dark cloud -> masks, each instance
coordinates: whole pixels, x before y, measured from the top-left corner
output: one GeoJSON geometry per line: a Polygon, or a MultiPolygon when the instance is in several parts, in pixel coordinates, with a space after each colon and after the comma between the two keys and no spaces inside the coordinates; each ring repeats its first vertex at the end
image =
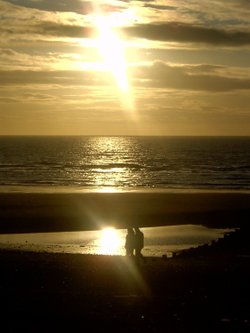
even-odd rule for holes
{"type": "Polygon", "coordinates": [[[222,92],[234,90],[250,90],[250,79],[240,78],[233,78],[220,75],[215,71],[223,67],[209,65],[191,66],[170,66],[161,61],[157,61],[151,66],[142,66],[138,68],[136,73],[137,81],[138,78],[143,86],[185,90],[203,91],[218,92],[222,92]]]}
{"type": "Polygon", "coordinates": [[[96,31],[95,29],[89,27],[77,25],[63,24],[50,21],[41,21],[37,23],[30,22],[29,26],[18,24],[19,23],[8,26],[0,26],[0,33],[5,36],[14,36],[23,35],[30,36],[35,35],[50,36],[59,37],[82,38],[86,38],[95,37],[96,31]]]}
{"type": "Polygon", "coordinates": [[[211,74],[213,73],[217,73],[219,69],[220,70],[225,70],[225,66],[217,65],[204,64],[200,64],[198,65],[185,65],[185,71],[190,71],[192,74],[197,73],[195,74],[207,73],[211,74]]]}
{"type": "Polygon", "coordinates": [[[178,7],[173,6],[161,5],[154,4],[150,3],[146,3],[145,5],[144,3],[144,7],[151,8],[151,9],[164,10],[170,11],[173,10],[177,10],[178,7]]]}
{"type": "Polygon", "coordinates": [[[0,48],[1,57],[2,56],[6,56],[11,57],[9,56],[14,56],[18,53],[14,51],[15,50],[4,48],[0,48]]]}
{"type": "Polygon", "coordinates": [[[214,45],[231,46],[242,46],[250,44],[250,32],[241,31],[223,30],[212,28],[208,28],[196,25],[182,23],[176,22],[169,22],[165,23],[138,24],[132,27],[127,27],[126,31],[130,36],[135,37],[142,38],[159,41],[173,42],[194,43],[202,43],[214,45]]]}
{"type": "Polygon", "coordinates": [[[19,101],[19,100],[15,98],[1,97],[0,98],[0,103],[9,104],[10,102],[10,104],[14,103],[18,103],[19,101]]]}
{"type": "Polygon", "coordinates": [[[94,37],[94,29],[87,27],[77,26],[79,25],[60,24],[53,22],[48,22],[44,21],[37,24],[33,25],[33,29],[34,33],[42,35],[56,36],[61,37],[82,38],[94,37]]]}
{"type": "Polygon", "coordinates": [[[96,72],[78,71],[63,70],[59,71],[47,71],[17,70],[12,71],[0,71],[0,85],[14,85],[37,84],[45,84],[68,85],[72,86],[77,85],[102,85],[107,84],[109,76],[108,75],[104,76],[103,73],[96,72]]]}
{"type": "Polygon", "coordinates": [[[236,0],[235,3],[237,5],[241,6],[241,8],[243,7],[245,9],[250,9],[250,4],[249,0],[236,0]]]}
{"type": "Polygon", "coordinates": [[[59,1],[49,0],[36,1],[28,0],[4,0],[7,2],[20,6],[27,8],[37,9],[45,11],[49,11],[70,12],[75,12],[81,14],[86,14],[92,10],[92,1],[70,0],[63,0],[59,1]]]}
{"type": "MultiPolygon", "coordinates": [[[[140,24],[130,27],[122,28],[128,36],[153,40],[158,41],[192,43],[202,43],[216,46],[218,45],[225,46],[238,47],[246,45],[250,45],[250,32],[215,29],[181,23],[169,22],[170,23],[140,24]]],[[[36,24],[31,23],[28,27],[15,25],[11,26],[1,26],[0,30],[7,35],[10,34],[37,34],[42,35],[63,37],[82,38],[94,37],[95,33],[96,33],[94,28],[77,25],[63,24],[50,21],[42,21],[36,24]]]]}
{"type": "MultiPolygon", "coordinates": [[[[151,88],[161,88],[183,90],[203,91],[214,92],[223,92],[237,90],[250,90],[250,79],[235,77],[227,77],[226,75],[218,74],[218,72],[226,72],[226,69],[221,66],[203,65],[195,66],[170,66],[165,63],[157,60],[152,66],[140,66],[136,69],[133,69],[134,86],[141,86],[151,88]]],[[[113,80],[111,74],[99,72],[87,71],[25,71],[18,70],[14,71],[0,71],[0,85],[13,85],[40,84],[68,86],[104,86],[112,84],[113,80]]]]}
{"type": "MultiPolygon", "coordinates": [[[[21,6],[27,8],[36,9],[45,11],[68,12],[74,12],[80,14],[87,14],[91,12],[95,9],[95,1],[72,0],[44,0],[40,1],[26,0],[5,0],[5,1],[15,5],[21,6]]],[[[108,4],[101,4],[97,6],[101,10],[105,12],[110,12],[117,11],[121,10],[122,7],[108,4]]]]}

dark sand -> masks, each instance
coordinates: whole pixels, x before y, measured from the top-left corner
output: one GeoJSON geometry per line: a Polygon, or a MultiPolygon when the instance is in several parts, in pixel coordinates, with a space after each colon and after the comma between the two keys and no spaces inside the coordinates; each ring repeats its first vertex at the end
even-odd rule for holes
{"type": "Polygon", "coordinates": [[[105,332],[241,332],[250,332],[250,255],[249,246],[243,246],[239,236],[236,246],[230,240],[225,247],[222,243],[216,246],[168,259],[158,258],[146,258],[144,262],[137,262],[124,257],[36,253],[0,251],[1,274],[0,279],[1,301],[1,326],[5,327],[4,332],[72,332],[76,331],[105,332]]]}
{"type": "Polygon", "coordinates": [[[184,193],[78,194],[0,194],[0,232],[17,232],[87,230],[101,227],[100,222],[108,224],[110,220],[115,221],[117,227],[133,224],[144,226],[196,223],[213,226],[240,227],[240,231],[211,246],[190,251],[171,259],[157,258],[146,258],[145,262],[135,262],[123,257],[36,253],[0,250],[1,327],[3,332],[72,332],[76,331],[109,332],[250,332],[250,272],[249,227],[250,197],[248,193],[220,192],[184,193]]]}
{"type": "Polygon", "coordinates": [[[186,224],[201,224],[213,227],[233,227],[249,223],[250,209],[250,192],[231,191],[176,191],[174,192],[135,192],[111,193],[0,193],[0,233],[29,232],[66,231],[92,230],[101,228],[106,225],[113,225],[119,228],[123,228],[129,225],[137,225],[143,227],[152,226],[186,224]]]}

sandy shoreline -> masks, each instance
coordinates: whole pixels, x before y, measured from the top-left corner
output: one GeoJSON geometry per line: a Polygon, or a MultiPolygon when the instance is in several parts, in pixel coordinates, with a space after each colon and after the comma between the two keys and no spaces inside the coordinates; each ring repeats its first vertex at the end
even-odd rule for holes
{"type": "Polygon", "coordinates": [[[88,327],[93,332],[105,331],[114,332],[209,332],[249,332],[250,326],[249,308],[250,290],[249,285],[250,273],[249,256],[245,257],[240,256],[241,250],[232,252],[217,249],[216,253],[191,256],[169,259],[157,258],[149,258],[144,262],[132,261],[125,257],[117,256],[110,256],[28,253],[13,251],[0,251],[1,272],[0,281],[2,325],[10,332],[35,332],[56,332],[60,331],[67,332],[77,329],[83,331],[88,327]]]}
{"type": "Polygon", "coordinates": [[[119,229],[131,225],[137,225],[142,227],[166,225],[191,224],[201,224],[213,227],[237,227],[247,224],[250,213],[250,192],[232,191],[176,191],[172,192],[135,192],[101,193],[84,192],[80,193],[0,193],[0,233],[32,232],[65,231],[95,230],[111,224],[119,229]]]}
{"type": "MultiPolygon", "coordinates": [[[[205,246],[169,259],[148,257],[140,261],[132,260],[123,256],[37,253],[31,252],[0,250],[1,273],[0,278],[1,306],[1,323],[7,332],[70,332],[74,330],[83,331],[89,329],[93,332],[107,331],[112,332],[134,332],[138,333],[165,332],[181,333],[186,332],[222,333],[235,332],[247,333],[250,329],[250,265],[249,228],[243,220],[241,229],[211,246],[205,246]]],[[[69,210],[71,219],[75,208],[78,204],[85,209],[77,211],[76,217],[90,207],[98,209],[98,215],[112,211],[119,212],[123,218],[130,207],[130,214],[138,217],[133,209],[141,205],[145,212],[159,213],[165,218],[172,212],[176,214],[176,222],[183,213],[183,218],[190,212],[190,217],[200,216],[210,221],[211,216],[229,217],[233,213],[238,214],[249,210],[249,196],[227,195],[167,195],[159,196],[129,195],[121,196],[104,194],[100,195],[52,195],[16,194],[14,195],[0,195],[1,215],[9,208],[9,222],[13,230],[18,227],[24,217],[31,215],[24,227],[31,228],[35,215],[41,223],[47,215],[45,208],[50,210],[48,223],[55,227],[59,212],[65,206],[63,213],[69,210]],[[113,209],[114,203],[119,207],[113,209]],[[15,215],[11,214],[13,206],[15,215]],[[15,220],[19,213],[20,218],[15,220]]],[[[43,228],[38,222],[36,229],[43,228]]],[[[145,223],[151,221],[145,218],[145,223]]]]}

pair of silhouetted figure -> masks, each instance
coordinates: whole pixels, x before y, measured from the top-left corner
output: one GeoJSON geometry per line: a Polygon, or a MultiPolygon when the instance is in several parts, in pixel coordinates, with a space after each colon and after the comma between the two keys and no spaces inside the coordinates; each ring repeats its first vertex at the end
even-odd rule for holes
{"type": "Polygon", "coordinates": [[[142,231],[137,227],[133,228],[128,228],[125,242],[126,256],[130,256],[130,257],[134,256],[139,258],[141,257],[142,258],[143,257],[141,252],[144,246],[144,235],[142,231]]]}

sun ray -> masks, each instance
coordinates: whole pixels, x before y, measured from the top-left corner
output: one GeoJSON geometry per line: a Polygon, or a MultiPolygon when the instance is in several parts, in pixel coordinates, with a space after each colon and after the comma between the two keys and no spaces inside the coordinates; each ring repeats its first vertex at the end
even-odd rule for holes
{"type": "Polygon", "coordinates": [[[129,84],[128,67],[125,55],[125,51],[126,47],[125,43],[120,34],[118,30],[121,28],[119,18],[123,17],[121,13],[117,13],[117,15],[113,16],[109,13],[102,12],[96,4],[93,17],[93,21],[97,31],[97,35],[95,43],[98,50],[103,60],[103,64],[105,69],[112,74],[113,77],[120,92],[122,105],[126,109],[132,111],[135,109],[131,88],[129,84]]]}
{"type": "Polygon", "coordinates": [[[106,16],[96,16],[96,25],[98,29],[98,33],[99,35],[97,43],[98,43],[98,48],[101,54],[104,59],[104,62],[107,68],[113,75],[116,81],[118,86],[122,92],[128,92],[128,84],[127,71],[126,64],[124,56],[124,46],[121,40],[118,36],[114,31],[110,22],[106,16]]]}

